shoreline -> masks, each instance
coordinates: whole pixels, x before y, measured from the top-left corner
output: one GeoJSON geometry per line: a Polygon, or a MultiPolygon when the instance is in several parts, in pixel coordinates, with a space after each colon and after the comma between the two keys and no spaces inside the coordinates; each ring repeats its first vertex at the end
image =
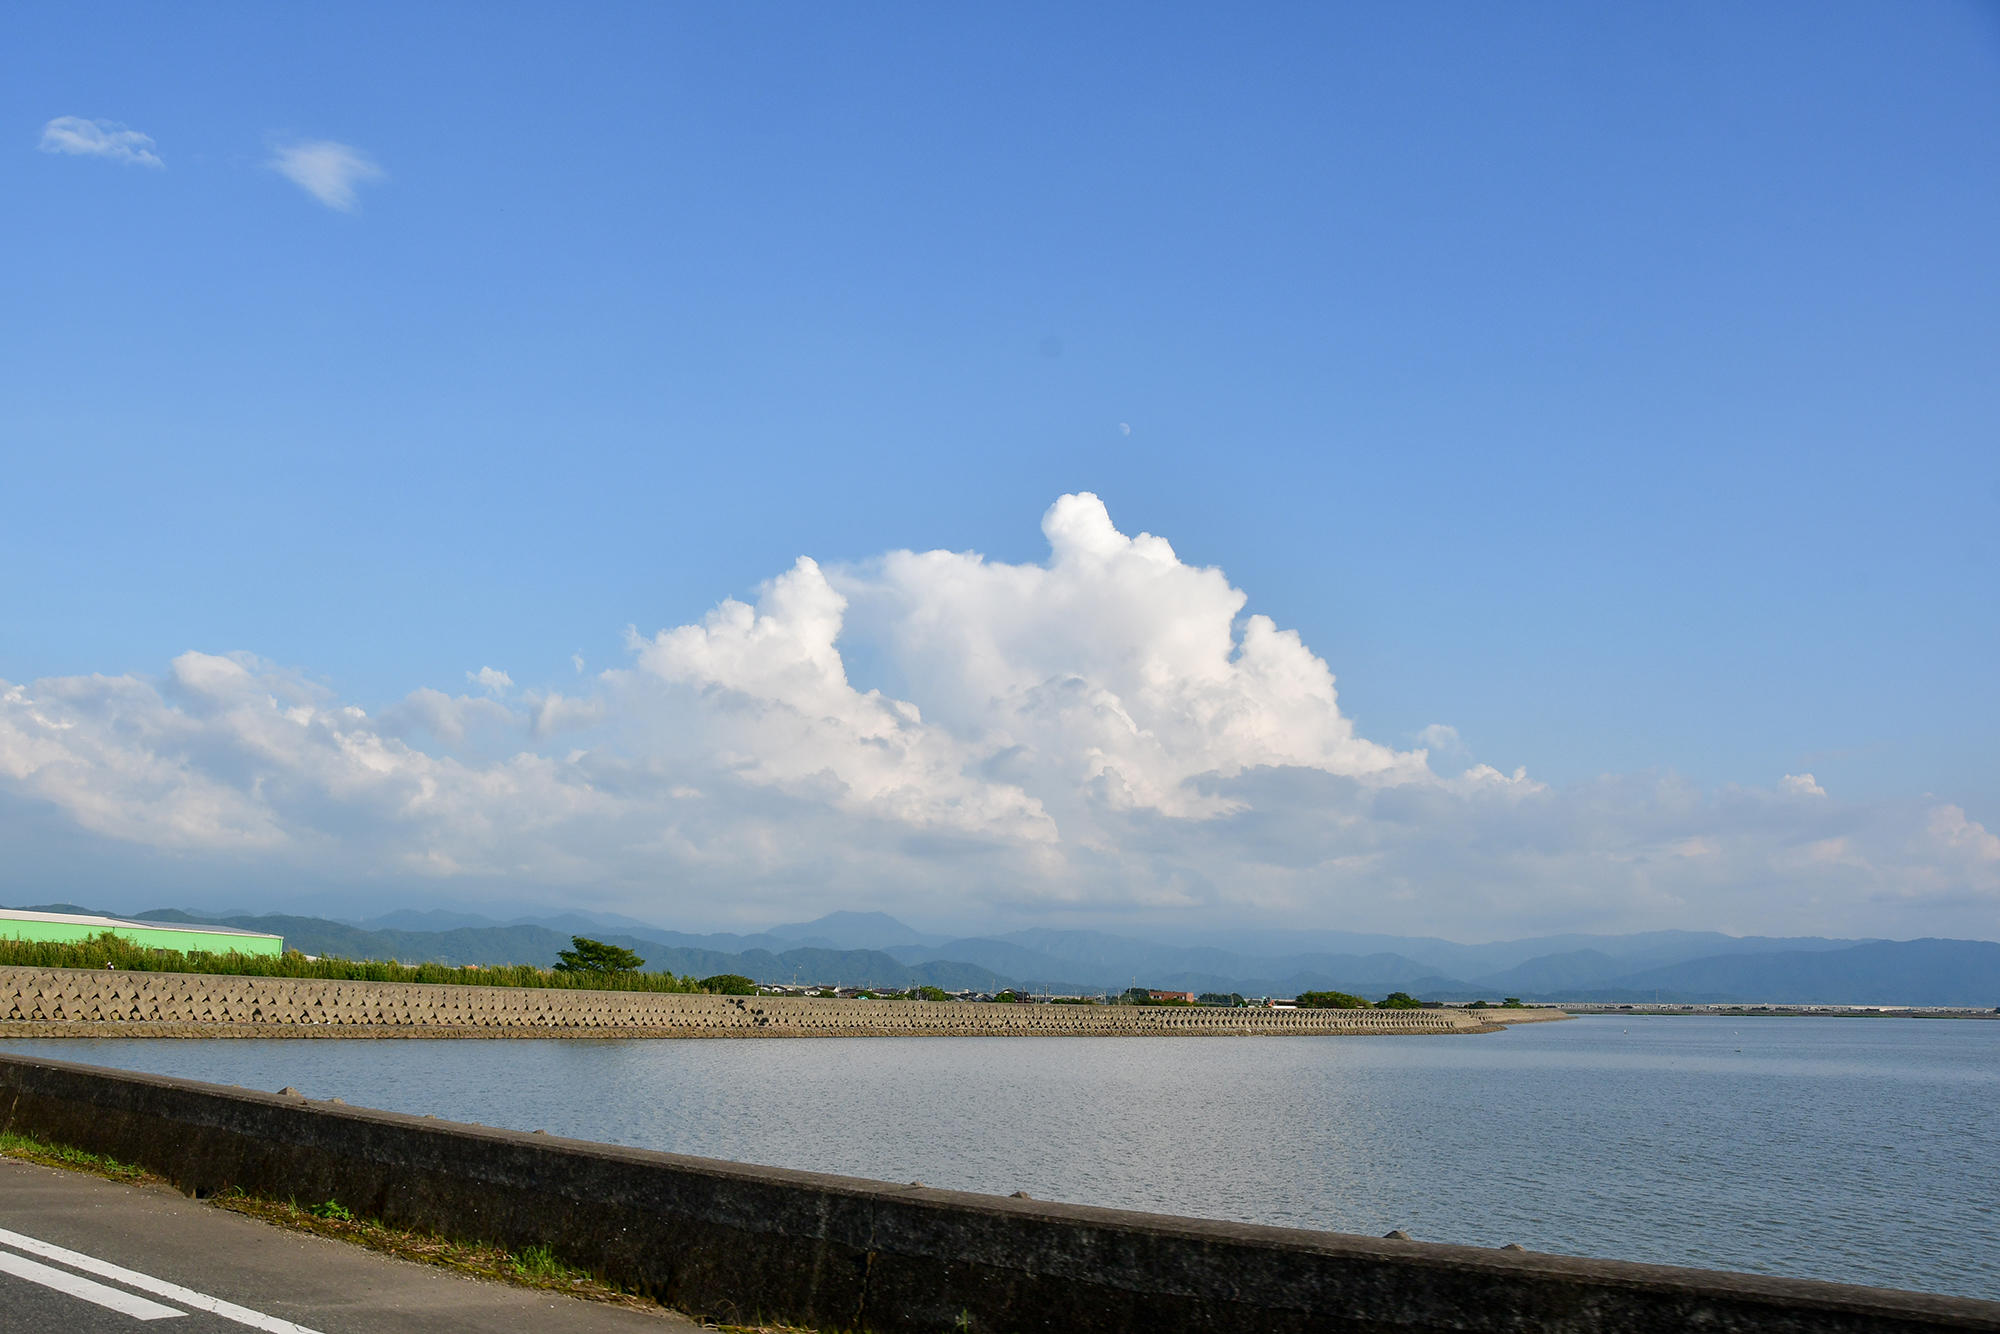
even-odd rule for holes
{"type": "Polygon", "coordinates": [[[1510,1025],[1457,1026],[1420,1029],[1369,1028],[1361,1026],[1271,1030],[1257,1029],[1178,1031],[1103,1030],[1099,1031],[973,1028],[919,1032],[901,1028],[850,1027],[794,1031],[763,1029],[741,1031],[654,1027],[600,1028],[580,1031],[422,1026],[332,1026],[322,1029],[285,1025],[233,1024],[210,1025],[56,1021],[36,1023],[0,1023],[0,1041],[113,1040],[481,1041],[504,1040],[528,1041],[717,1040],[882,1038],[1142,1038],[1147,1037],[1208,1038],[1462,1036],[1504,1032],[1510,1025]]]}

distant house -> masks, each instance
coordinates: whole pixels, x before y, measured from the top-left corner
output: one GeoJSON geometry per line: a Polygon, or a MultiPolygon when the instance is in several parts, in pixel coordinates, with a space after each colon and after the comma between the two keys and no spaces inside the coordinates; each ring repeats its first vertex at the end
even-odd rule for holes
{"type": "Polygon", "coordinates": [[[1149,989],[1147,993],[1150,998],[1156,1001],[1173,1002],[1181,1002],[1191,1004],[1197,1003],[1197,994],[1192,992],[1153,990],[1149,989]]]}
{"type": "Polygon", "coordinates": [[[1267,998],[1263,1003],[1264,1008],[1290,1010],[1297,1008],[1295,1000],[1291,999],[1267,998]]]}

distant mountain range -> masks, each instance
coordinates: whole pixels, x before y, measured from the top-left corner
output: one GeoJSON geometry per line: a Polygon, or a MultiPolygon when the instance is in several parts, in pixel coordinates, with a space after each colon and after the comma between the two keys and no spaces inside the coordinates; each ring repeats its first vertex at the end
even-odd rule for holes
{"type": "MultiPolygon", "coordinates": [[[[356,923],[301,916],[197,913],[164,908],[128,917],[212,924],[280,934],[305,953],[451,963],[552,963],[574,935],[587,935],[640,952],[650,967],[699,976],[737,972],[761,981],[993,991],[1008,987],[1065,993],[1114,992],[1130,986],[1282,996],[1330,988],[1378,997],[1395,989],[1438,1000],[1521,998],[1546,1001],[1834,1003],[2000,1007],[2000,942],[1931,939],[1905,941],[1748,937],[1678,930],[1614,936],[1565,935],[1474,945],[1427,938],[1332,932],[1236,933],[1202,946],[1164,944],[1093,931],[1037,928],[990,937],[953,938],[920,932],[885,914],[844,912],[751,934],[675,932],[621,916],[575,913],[500,922],[464,912],[403,910],[356,923]]],[[[93,912],[62,903],[41,910],[93,912]]]]}

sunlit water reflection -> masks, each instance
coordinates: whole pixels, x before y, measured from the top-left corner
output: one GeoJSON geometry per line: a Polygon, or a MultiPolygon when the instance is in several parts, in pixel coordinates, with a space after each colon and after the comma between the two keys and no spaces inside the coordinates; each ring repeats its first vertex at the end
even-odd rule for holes
{"type": "Polygon", "coordinates": [[[1830,1019],[1588,1018],[1487,1036],[1251,1039],[933,1038],[673,1041],[45,1041],[1,1043],[11,1050],[267,1089],[288,1086],[358,1104],[684,1153],[947,1187],[1377,1235],[1400,1226],[1419,1238],[1807,1276],[2000,1298],[2000,1022],[1830,1019]]]}

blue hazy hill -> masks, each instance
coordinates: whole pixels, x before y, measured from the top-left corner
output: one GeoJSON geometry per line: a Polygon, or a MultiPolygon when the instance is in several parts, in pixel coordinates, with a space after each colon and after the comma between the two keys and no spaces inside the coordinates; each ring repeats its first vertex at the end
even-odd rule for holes
{"type": "MultiPolygon", "coordinates": [[[[1731,937],[1702,932],[1656,932],[1627,936],[1561,936],[1467,947],[1425,938],[1325,932],[1229,937],[1230,945],[1183,945],[1086,930],[1034,929],[992,937],[948,938],[916,930],[883,913],[843,913],[751,934],[677,932],[625,919],[572,912],[500,923],[461,911],[404,911],[358,924],[302,915],[207,913],[164,908],[135,916],[157,920],[211,923],[280,934],[305,953],[463,964],[552,963],[574,935],[587,935],[640,952],[648,967],[701,976],[732,971],[763,981],[904,987],[922,984],[987,991],[1008,987],[1065,992],[1121,990],[1129,985],[1265,996],[1331,988],[1376,997],[1398,989],[1441,1001],[1514,996],[1546,1001],[1809,1002],[2000,1007],[2000,943],[1956,940],[1870,941],[1731,937]],[[1448,962],[1502,964],[1477,971],[1449,966],[1448,962]],[[1259,954],[1257,944],[1290,946],[1259,954]]],[[[40,910],[93,911],[74,904],[45,904],[40,910]]]]}
{"type": "Polygon", "coordinates": [[[1920,1004],[2000,1008],[2000,943],[1943,939],[1870,942],[1838,951],[1796,951],[1711,957],[1633,973],[1605,984],[1622,994],[1605,999],[1645,999],[1658,992],[1676,999],[1891,1005],[1920,1004]]]}

